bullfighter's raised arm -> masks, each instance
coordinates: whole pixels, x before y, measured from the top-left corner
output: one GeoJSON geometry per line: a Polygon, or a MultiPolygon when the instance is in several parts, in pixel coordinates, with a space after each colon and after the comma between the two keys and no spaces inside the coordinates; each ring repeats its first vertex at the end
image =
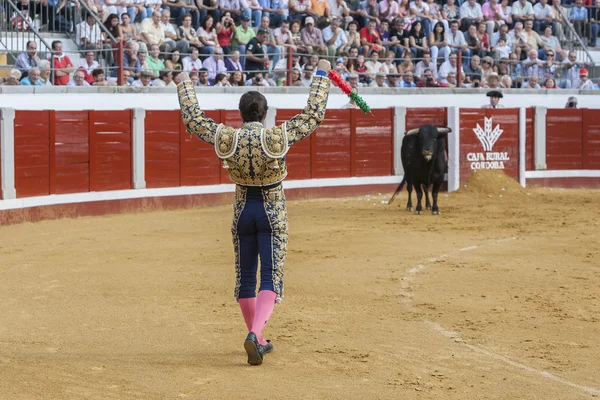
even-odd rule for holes
{"type": "Polygon", "coordinates": [[[178,87],[178,94],[182,118],[185,124],[187,131],[207,143],[214,145],[214,139],[220,125],[213,120],[206,117],[204,113],[200,108],[192,81],[183,81],[178,87]]]}
{"type": "Polygon", "coordinates": [[[327,104],[330,86],[330,80],[323,71],[317,71],[317,73],[313,78],[307,103],[302,112],[283,124],[288,140],[288,144],[291,145],[309,136],[322,122],[324,118],[327,104]]]}

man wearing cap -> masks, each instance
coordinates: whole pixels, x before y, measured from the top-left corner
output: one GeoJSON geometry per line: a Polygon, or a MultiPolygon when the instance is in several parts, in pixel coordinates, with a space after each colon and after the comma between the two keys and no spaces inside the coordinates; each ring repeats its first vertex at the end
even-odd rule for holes
{"type": "Polygon", "coordinates": [[[322,35],[328,50],[328,56],[332,61],[338,53],[341,47],[342,47],[348,42],[344,30],[340,28],[341,22],[338,18],[334,18],[329,26],[322,30],[322,35]]]}
{"type": "Polygon", "coordinates": [[[250,16],[244,14],[241,19],[241,25],[236,28],[236,31],[231,42],[232,48],[237,46],[240,52],[242,65],[245,65],[246,46],[256,35],[254,30],[250,28],[250,16]]]}
{"type": "Polygon", "coordinates": [[[499,105],[499,100],[504,97],[503,96],[501,92],[496,90],[495,90],[487,92],[487,97],[491,98],[490,99],[490,103],[483,106],[481,107],[484,108],[503,108],[504,106],[500,104],[499,105]]]}
{"type": "Polygon", "coordinates": [[[313,17],[310,16],[305,18],[305,27],[301,31],[301,38],[303,43],[307,45],[310,53],[317,52],[321,55],[327,55],[327,48],[324,43],[322,34],[321,30],[315,27],[315,22],[313,17]]]}
{"type": "Polygon", "coordinates": [[[249,78],[253,77],[252,71],[265,71],[269,68],[265,67],[265,63],[268,59],[263,43],[268,39],[268,31],[260,27],[256,36],[249,41],[246,48],[246,70],[249,71],[249,78]]]}
{"type": "Polygon", "coordinates": [[[577,88],[577,89],[588,90],[594,90],[595,88],[592,80],[590,80],[588,76],[588,72],[587,68],[582,68],[579,73],[579,84],[577,88]]]}
{"type": "MultiPolygon", "coordinates": [[[[247,328],[244,346],[250,365],[261,365],[266,354],[273,352],[273,344],[265,339],[262,333],[277,303],[281,302],[284,294],[284,270],[288,241],[288,219],[282,182],[287,176],[286,154],[291,146],[310,135],[324,120],[330,85],[327,74],[331,67],[327,60],[319,60],[306,105],[300,113],[289,120],[267,129],[264,125],[268,109],[267,99],[257,91],[248,91],[240,98],[239,109],[243,124],[239,129],[226,126],[206,117],[199,105],[197,94],[187,73],[183,72],[177,76],[176,81],[182,118],[188,132],[214,147],[227,173],[236,186],[231,229],[235,263],[235,282],[233,295],[239,306],[247,328]],[[256,279],[258,270],[260,279],[256,279]]],[[[221,353],[220,345],[212,345],[213,349],[221,353]]],[[[219,297],[216,293],[212,302],[217,302],[219,297]]]]}
{"type": "Polygon", "coordinates": [[[387,88],[389,87],[387,83],[385,82],[386,80],[386,74],[383,72],[377,72],[375,76],[375,79],[368,85],[371,87],[387,88]]]}

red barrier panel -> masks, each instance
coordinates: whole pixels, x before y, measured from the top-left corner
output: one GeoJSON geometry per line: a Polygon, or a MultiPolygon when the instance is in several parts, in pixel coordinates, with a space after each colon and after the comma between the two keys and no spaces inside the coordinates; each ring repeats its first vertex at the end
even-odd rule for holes
{"type": "Polygon", "coordinates": [[[325,119],[318,129],[311,136],[311,172],[312,178],[323,178],[346,177],[351,176],[351,120],[349,117],[349,110],[344,109],[340,110],[328,110],[325,116],[325,119]]]}
{"type": "Polygon", "coordinates": [[[534,170],[534,153],[535,125],[535,108],[527,108],[526,111],[526,170],[534,170]]]}
{"type": "Polygon", "coordinates": [[[89,154],[89,111],[50,111],[50,194],[78,193],[90,191],[89,181],[90,171],[89,154]]]}
{"type": "Polygon", "coordinates": [[[466,181],[470,176],[473,170],[484,169],[501,169],[508,175],[518,179],[519,169],[519,109],[460,109],[460,175],[461,183],[466,181]]]}
{"type": "MultiPolygon", "coordinates": [[[[306,138],[291,147],[286,156],[286,162],[288,166],[288,179],[309,179],[312,177],[311,164],[311,144],[312,142],[310,138],[306,138]]],[[[277,110],[276,121],[276,125],[282,124],[301,112],[301,110],[277,110]]]]}
{"type": "Polygon", "coordinates": [[[408,108],[406,114],[406,130],[417,128],[425,124],[432,124],[442,128],[447,126],[447,108],[408,108]]]}
{"type": "Polygon", "coordinates": [[[351,143],[352,153],[351,176],[384,176],[393,174],[393,145],[394,123],[394,108],[372,110],[372,115],[365,115],[362,111],[355,109],[351,109],[352,129],[352,136],[351,143]]]}
{"type": "Polygon", "coordinates": [[[46,195],[50,194],[50,181],[49,177],[50,163],[49,151],[50,135],[50,111],[25,111],[19,110],[15,112],[14,131],[15,137],[14,141],[15,159],[15,186],[17,198],[46,195]]]}
{"type": "Polygon", "coordinates": [[[579,109],[547,109],[546,125],[546,161],[548,170],[582,169],[583,165],[582,155],[583,153],[583,110],[579,109]]]}
{"type": "Polygon", "coordinates": [[[600,110],[594,109],[583,109],[583,125],[582,130],[584,135],[583,150],[583,169],[600,169],[600,110]]]}
{"type": "Polygon", "coordinates": [[[98,191],[128,189],[132,189],[132,182],[131,165],[132,161],[131,136],[132,110],[122,111],[89,111],[90,153],[90,191],[98,191]]]}
{"type": "MultiPolygon", "coordinates": [[[[181,158],[180,162],[181,166],[181,186],[206,185],[218,184],[221,182],[222,166],[220,159],[216,155],[214,147],[202,141],[195,136],[187,132],[179,111],[173,111],[177,116],[180,122],[180,138],[181,158]]],[[[221,111],[205,111],[205,116],[211,118],[217,122],[221,122],[221,111]]]]}
{"type": "Polygon", "coordinates": [[[156,111],[146,111],[145,122],[145,175],[146,187],[150,188],[163,187],[175,187],[180,186],[181,182],[180,175],[180,124],[181,116],[179,111],[156,111]]]}

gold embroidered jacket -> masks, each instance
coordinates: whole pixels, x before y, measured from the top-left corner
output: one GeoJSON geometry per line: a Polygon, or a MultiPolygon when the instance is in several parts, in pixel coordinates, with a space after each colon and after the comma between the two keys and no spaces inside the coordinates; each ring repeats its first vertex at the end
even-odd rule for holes
{"type": "Polygon", "coordinates": [[[287,175],[287,168],[285,158],[290,146],[310,135],[322,122],[324,118],[329,91],[330,83],[329,78],[316,75],[313,79],[307,104],[301,113],[280,125],[267,129],[259,122],[244,123],[240,129],[236,129],[220,124],[205,116],[198,103],[195,90],[191,82],[187,81],[178,84],[178,93],[181,111],[187,131],[205,142],[215,146],[216,153],[223,161],[224,167],[228,169],[229,176],[235,183],[247,186],[264,186],[281,182],[287,175]]]}

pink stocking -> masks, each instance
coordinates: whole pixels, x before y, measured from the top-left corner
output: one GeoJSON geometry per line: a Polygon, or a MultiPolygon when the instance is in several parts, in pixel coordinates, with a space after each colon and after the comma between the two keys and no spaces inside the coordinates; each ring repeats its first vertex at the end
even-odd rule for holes
{"type": "Polygon", "coordinates": [[[264,290],[259,292],[256,301],[256,311],[251,330],[253,332],[257,335],[258,340],[260,344],[264,345],[267,343],[262,336],[262,331],[271,315],[275,305],[276,293],[272,291],[264,290]]]}
{"type": "Polygon", "coordinates": [[[248,331],[251,331],[253,322],[255,315],[256,302],[256,298],[252,297],[253,298],[238,298],[238,302],[240,306],[248,331]]]}

